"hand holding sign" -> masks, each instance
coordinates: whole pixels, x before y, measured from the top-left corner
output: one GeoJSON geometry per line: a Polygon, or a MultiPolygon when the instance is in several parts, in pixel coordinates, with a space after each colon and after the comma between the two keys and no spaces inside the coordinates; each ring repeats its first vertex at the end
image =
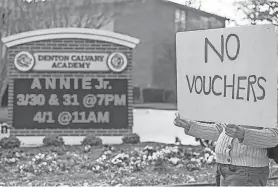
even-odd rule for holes
{"type": "Polygon", "coordinates": [[[229,124],[225,126],[225,134],[230,137],[233,138],[243,139],[245,134],[245,132],[244,128],[240,127],[237,125],[231,124],[229,124]]]}
{"type": "Polygon", "coordinates": [[[190,127],[190,120],[186,120],[180,119],[180,117],[178,113],[176,113],[176,117],[174,121],[174,125],[178,127],[184,128],[186,132],[188,132],[190,127]]]}

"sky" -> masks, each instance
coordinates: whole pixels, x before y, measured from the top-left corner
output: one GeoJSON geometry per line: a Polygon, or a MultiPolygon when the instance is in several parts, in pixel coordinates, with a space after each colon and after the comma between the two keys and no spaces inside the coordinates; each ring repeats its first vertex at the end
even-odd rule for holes
{"type": "MultiPolygon", "coordinates": [[[[237,10],[237,8],[234,4],[236,0],[195,0],[196,2],[200,2],[201,4],[201,10],[211,13],[231,19],[236,21],[240,24],[248,24],[248,22],[243,20],[244,16],[244,15],[241,11],[237,10]]],[[[169,0],[177,3],[184,4],[185,0],[169,0]]],[[[234,25],[229,25],[232,26],[234,25]]]]}

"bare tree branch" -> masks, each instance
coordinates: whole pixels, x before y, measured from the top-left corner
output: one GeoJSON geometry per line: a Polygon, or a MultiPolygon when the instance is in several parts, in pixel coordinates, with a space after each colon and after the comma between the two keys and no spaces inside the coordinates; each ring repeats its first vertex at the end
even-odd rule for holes
{"type": "Polygon", "coordinates": [[[265,22],[275,24],[273,25],[278,25],[278,2],[275,0],[246,0],[238,2],[236,4],[238,7],[238,9],[244,12],[246,16],[246,19],[250,20],[252,24],[256,24],[261,22],[265,22]]]}
{"type": "MultiPolygon", "coordinates": [[[[0,0],[0,37],[2,38],[17,33],[40,29],[60,27],[76,27],[100,29],[111,21],[115,16],[125,12],[132,3],[137,0],[43,0],[34,0],[30,1],[22,0],[0,0]]],[[[6,88],[8,80],[7,59],[6,48],[0,40],[0,102],[6,88]]]]}

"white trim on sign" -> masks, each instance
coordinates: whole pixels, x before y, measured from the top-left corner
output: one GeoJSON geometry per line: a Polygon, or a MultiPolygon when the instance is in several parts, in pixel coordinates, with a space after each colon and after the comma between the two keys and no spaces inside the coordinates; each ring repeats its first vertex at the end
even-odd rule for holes
{"type": "Polygon", "coordinates": [[[108,31],[92,29],[80,28],[53,28],[51,29],[45,29],[26,32],[13,35],[3,38],[2,39],[3,43],[8,47],[12,47],[18,45],[20,45],[26,43],[38,41],[56,39],[60,39],[73,38],[82,39],[97,40],[109,42],[117,44],[126,46],[134,49],[139,42],[139,39],[134,38],[129,36],[116,33],[108,31]]]}

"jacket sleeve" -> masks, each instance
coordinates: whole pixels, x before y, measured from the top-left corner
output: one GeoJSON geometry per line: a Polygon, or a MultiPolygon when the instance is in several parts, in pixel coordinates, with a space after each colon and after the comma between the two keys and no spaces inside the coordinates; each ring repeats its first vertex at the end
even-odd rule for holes
{"type": "Polygon", "coordinates": [[[278,146],[278,128],[266,128],[261,130],[249,129],[245,129],[245,134],[243,139],[242,144],[254,147],[261,148],[271,148],[276,146],[277,144],[278,146]]]}
{"type": "Polygon", "coordinates": [[[222,124],[217,123],[213,124],[207,124],[196,122],[192,122],[191,120],[190,125],[189,131],[185,130],[185,134],[198,138],[208,140],[217,141],[219,136],[223,130],[223,128],[222,124]]]}

